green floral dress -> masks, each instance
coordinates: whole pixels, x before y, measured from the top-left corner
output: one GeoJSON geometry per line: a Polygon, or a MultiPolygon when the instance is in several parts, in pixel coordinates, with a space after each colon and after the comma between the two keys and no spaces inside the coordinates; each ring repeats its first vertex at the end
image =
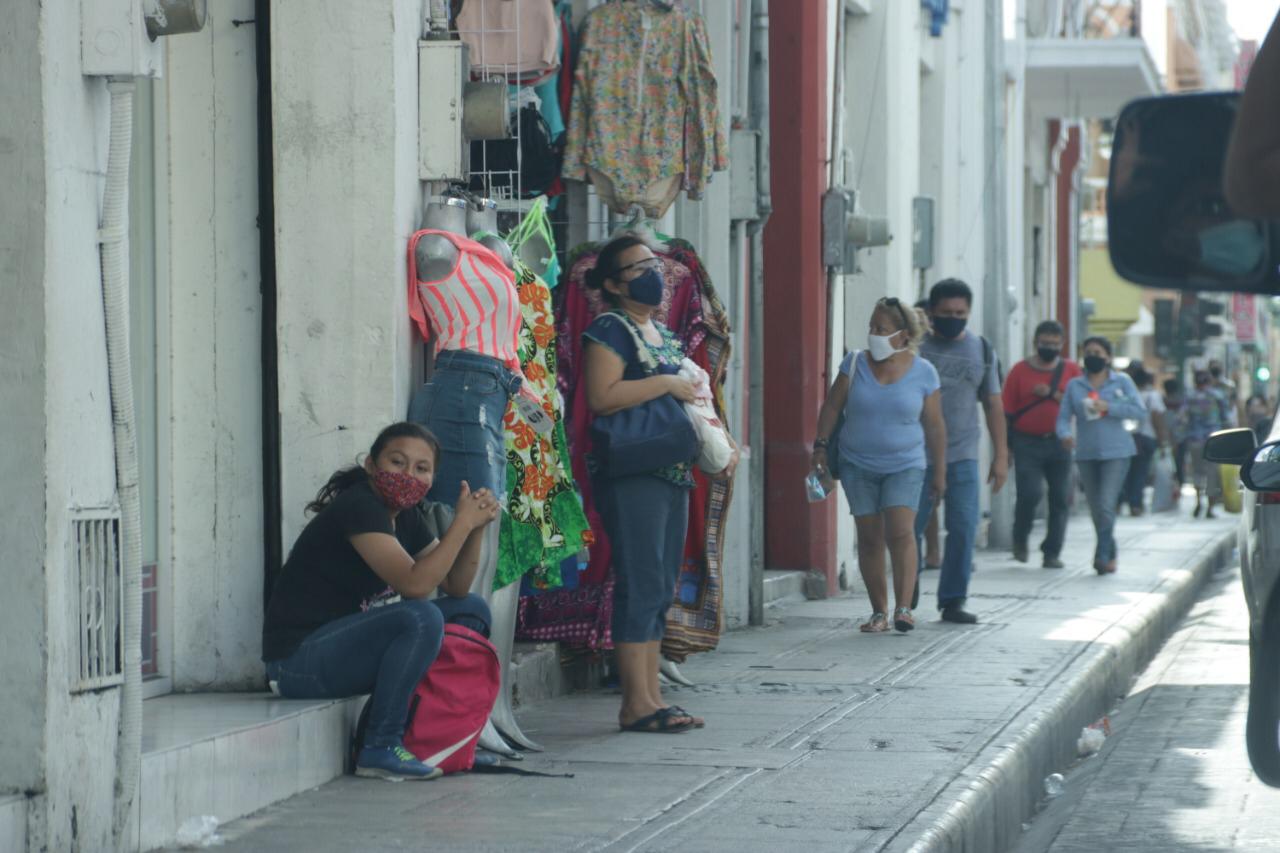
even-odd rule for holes
{"type": "Polygon", "coordinates": [[[502,515],[499,543],[499,560],[494,589],[506,586],[530,572],[533,585],[544,590],[561,586],[560,563],[591,543],[590,529],[569,468],[569,457],[559,392],[556,383],[556,347],[551,292],[547,285],[522,263],[517,262],[517,287],[523,321],[519,342],[519,357],[527,384],[543,400],[543,408],[556,424],[551,435],[538,435],[511,404],[504,418],[507,458],[507,512],[502,515]]]}

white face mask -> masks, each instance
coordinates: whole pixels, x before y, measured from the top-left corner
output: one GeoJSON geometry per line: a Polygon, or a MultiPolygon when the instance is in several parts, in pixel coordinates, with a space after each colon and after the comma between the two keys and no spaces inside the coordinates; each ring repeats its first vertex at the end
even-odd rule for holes
{"type": "Polygon", "coordinates": [[[868,349],[871,357],[876,361],[883,361],[898,353],[903,352],[906,348],[897,349],[892,345],[891,340],[902,332],[896,332],[890,335],[884,336],[872,334],[868,334],[868,349]]]}

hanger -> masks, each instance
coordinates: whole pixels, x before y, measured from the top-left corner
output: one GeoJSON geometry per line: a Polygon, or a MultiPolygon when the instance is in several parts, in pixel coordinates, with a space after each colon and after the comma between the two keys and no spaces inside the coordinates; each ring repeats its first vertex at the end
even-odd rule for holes
{"type": "Polygon", "coordinates": [[[638,204],[632,204],[628,211],[628,220],[613,231],[610,236],[611,238],[623,233],[628,232],[636,234],[652,244],[660,246],[666,244],[664,240],[658,235],[654,227],[654,221],[648,217],[644,208],[638,204]]]}
{"type": "MultiPolygon", "coordinates": [[[[664,11],[671,11],[676,5],[679,0],[646,0],[650,5],[664,11]]],[[[625,2],[645,2],[645,0],[625,0],[625,2]]]]}

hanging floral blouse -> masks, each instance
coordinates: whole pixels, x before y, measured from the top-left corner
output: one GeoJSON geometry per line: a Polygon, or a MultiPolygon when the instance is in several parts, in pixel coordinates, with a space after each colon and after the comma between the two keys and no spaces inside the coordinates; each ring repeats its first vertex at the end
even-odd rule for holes
{"type": "Polygon", "coordinates": [[[517,353],[528,384],[537,393],[556,426],[550,435],[539,435],[521,416],[516,406],[509,406],[505,418],[508,506],[501,523],[498,567],[494,588],[501,588],[531,572],[538,588],[560,587],[560,563],[591,543],[590,529],[570,471],[561,400],[556,382],[556,341],[551,292],[547,285],[522,263],[517,263],[517,287],[523,321],[517,353]]]}
{"type": "Polygon", "coordinates": [[[568,179],[587,180],[589,167],[609,178],[620,203],[646,198],[656,184],[683,174],[683,186],[691,199],[699,199],[712,172],[728,169],[727,144],[719,121],[717,85],[704,20],[694,11],[679,5],[665,11],[647,2],[605,3],[592,10],[582,24],[581,46],[575,74],[563,172],[568,179]]]}

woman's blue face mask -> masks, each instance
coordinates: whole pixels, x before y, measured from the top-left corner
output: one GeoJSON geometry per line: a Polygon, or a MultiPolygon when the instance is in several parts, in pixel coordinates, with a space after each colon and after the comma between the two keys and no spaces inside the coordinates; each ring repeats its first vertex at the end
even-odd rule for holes
{"type": "Polygon", "coordinates": [[[655,268],[650,268],[643,271],[640,275],[626,283],[628,299],[643,305],[656,307],[661,304],[664,290],[664,283],[661,272],[655,268]]]}

